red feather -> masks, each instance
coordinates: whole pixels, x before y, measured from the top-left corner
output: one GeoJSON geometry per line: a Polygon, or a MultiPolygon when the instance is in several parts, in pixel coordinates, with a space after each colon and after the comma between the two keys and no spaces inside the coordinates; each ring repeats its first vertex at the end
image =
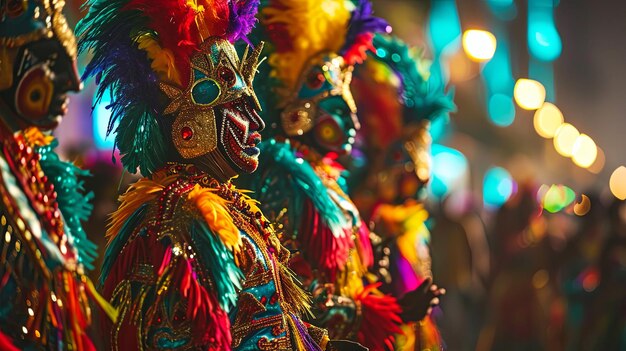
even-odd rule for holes
{"type": "Polygon", "coordinates": [[[187,86],[190,73],[190,58],[198,49],[203,40],[210,36],[216,36],[225,37],[228,26],[229,12],[227,0],[197,0],[197,6],[203,6],[205,10],[201,13],[197,13],[194,9],[187,4],[187,0],[132,0],[125,6],[125,10],[140,10],[149,20],[149,28],[156,32],[162,48],[171,50],[176,60],[175,64],[179,72],[183,85],[187,86]],[[203,28],[202,33],[199,26],[203,28]]]}
{"type": "Polygon", "coordinates": [[[393,349],[394,335],[402,332],[399,326],[402,322],[400,317],[401,309],[395,298],[389,295],[379,295],[370,293],[382,284],[378,283],[366,286],[362,292],[355,297],[355,300],[359,301],[363,309],[363,318],[361,326],[357,334],[358,341],[373,351],[383,351],[387,349],[393,349]]]}

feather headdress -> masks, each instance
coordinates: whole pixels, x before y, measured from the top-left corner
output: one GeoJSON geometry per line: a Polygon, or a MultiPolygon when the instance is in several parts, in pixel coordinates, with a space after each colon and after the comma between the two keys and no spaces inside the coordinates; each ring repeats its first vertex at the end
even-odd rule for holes
{"type": "Polygon", "coordinates": [[[278,79],[285,90],[294,89],[300,75],[308,61],[313,57],[324,52],[334,53],[342,56],[347,64],[351,65],[362,62],[366,57],[367,50],[372,48],[372,38],[374,32],[387,32],[391,30],[386,21],[373,15],[370,0],[302,0],[298,1],[284,0],[268,0],[263,3],[261,13],[261,22],[268,40],[273,48],[269,58],[269,62],[272,69],[271,76],[278,79]]]}
{"type": "Polygon", "coordinates": [[[96,98],[99,103],[105,94],[111,94],[111,116],[107,133],[116,132],[115,143],[122,156],[122,163],[129,172],[134,173],[139,169],[143,175],[148,175],[163,164],[167,156],[166,140],[156,119],[163,111],[159,81],[183,88],[187,85],[190,75],[190,57],[199,50],[200,46],[208,37],[220,37],[233,42],[245,38],[253,26],[259,0],[89,0],[85,5],[90,9],[85,18],[79,22],[76,32],[79,39],[79,52],[91,51],[93,56],[84,73],[83,79],[94,77],[99,85],[96,98]]]}
{"type": "Polygon", "coordinates": [[[352,84],[362,124],[362,133],[367,136],[369,147],[385,148],[391,143],[400,139],[402,133],[408,131],[407,127],[420,125],[422,121],[427,120],[431,121],[440,117],[447,118],[456,108],[453,98],[453,89],[445,91],[445,87],[429,77],[428,63],[422,56],[422,51],[410,47],[400,39],[387,35],[376,35],[373,40],[374,50],[370,53],[371,57],[364,66],[357,69],[352,84]]]}

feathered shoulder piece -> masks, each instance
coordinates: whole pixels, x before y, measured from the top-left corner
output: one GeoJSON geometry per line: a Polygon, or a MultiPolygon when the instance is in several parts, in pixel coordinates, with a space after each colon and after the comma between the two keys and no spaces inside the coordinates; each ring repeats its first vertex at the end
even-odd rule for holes
{"type": "Polygon", "coordinates": [[[259,0],[89,0],[84,6],[89,8],[87,15],[78,24],[76,33],[79,38],[79,52],[91,51],[93,56],[84,73],[83,78],[95,77],[98,84],[97,101],[101,100],[105,94],[110,94],[112,103],[108,106],[112,114],[108,128],[109,134],[119,122],[115,142],[120,151],[125,168],[134,174],[138,167],[143,175],[148,175],[163,164],[166,151],[164,138],[155,119],[163,110],[159,87],[159,82],[185,88],[190,80],[191,56],[198,51],[206,38],[215,37],[226,39],[232,42],[245,38],[253,26],[259,0]]]}
{"type": "Polygon", "coordinates": [[[301,0],[297,1],[287,0],[268,0],[263,3],[261,11],[261,22],[268,40],[273,46],[269,61],[273,71],[272,75],[280,80],[287,89],[294,88],[302,71],[307,63],[312,57],[324,53],[332,53],[343,56],[345,62],[349,65],[362,62],[366,57],[367,50],[372,49],[372,38],[374,32],[387,32],[391,29],[385,20],[373,16],[370,0],[301,0]]]}
{"type": "Polygon", "coordinates": [[[388,67],[394,76],[388,77],[389,82],[399,81],[400,101],[404,107],[404,124],[419,122],[426,119],[431,121],[442,116],[447,117],[449,113],[456,111],[456,106],[453,100],[453,90],[445,91],[445,87],[429,78],[428,64],[422,55],[422,51],[410,47],[402,40],[393,36],[377,34],[372,41],[375,48],[371,54],[375,60],[388,67]]]}

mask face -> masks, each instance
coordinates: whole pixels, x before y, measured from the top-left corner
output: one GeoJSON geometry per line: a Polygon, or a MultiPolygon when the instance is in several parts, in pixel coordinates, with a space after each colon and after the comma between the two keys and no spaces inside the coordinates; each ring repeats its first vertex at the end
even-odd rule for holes
{"type": "Polygon", "coordinates": [[[169,97],[170,102],[164,112],[165,115],[173,115],[172,139],[180,156],[185,159],[207,158],[205,164],[213,153],[219,152],[235,172],[252,173],[258,166],[259,149],[255,147],[261,140],[259,133],[265,126],[258,113],[260,109],[252,87],[252,82],[255,74],[262,45],[258,45],[250,57],[246,55],[240,60],[233,46],[226,40],[214,38],[206,40],[199,53],[192,57],[190,82],[186,90],[164,83],[160,83],[162,91],[169,97]]]}
{"type": "Polygon", "coordinates": [[[81,85],[76,66],[76,42],[73,34],[61,12],[63,5],[62,1],[52,3],[44,2],[40,4],[33,1],[14,1],[3,2],[0,12],[0,96],[4,105],[15,118],[16,125],[20,128],[36,126],[42,129],[51,129],[55,127],[66,112],[68,103],[67,92],[79,92],[81,85]]]}
{"type": "Polygon", "coordinates": [[[319,148],[323,152],[331,152],[344,153],[349,152],[354,141],[354,137],[360,126],[356,116],[356,108],[350,89],[353,67],[345,65],[343,58],[335,55],[323,55],[313,59],[308,67],[300,77],[297,92],[294,96],[286,105],[281,114],[282,128],[289,137],[310,135],[315,147],[319,148]]]}
{"type": "Polygon", "coordinates": [[[394,203],[402,203],[406,200],[415,198],[428,182],[430,178],[431,170],[431,158],[430,154],[431,140],[429,132],[429,121],[424,121],[421,126],[412,128],[406,133],[404,138],[400,141],[392,144],[385,156],[384,169],[377,177],[379,183],[377,186],[381,198],[387,202],[394,203]]]}

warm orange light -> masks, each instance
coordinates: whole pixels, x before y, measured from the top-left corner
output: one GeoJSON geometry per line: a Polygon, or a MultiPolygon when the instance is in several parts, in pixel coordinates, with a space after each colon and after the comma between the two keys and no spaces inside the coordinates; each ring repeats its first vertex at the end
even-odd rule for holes
{"type": "Polygon", "coordinates": [[[462,39],[464,51],[472,60],[481,62],[490,60],[494,55],[497,45],[496,37],[490,32],[482,30],[468,30],[464,32],[462,39]]]}
{"type": "Polygon", "coordinates": [[[572,125],[568,123],[564,123],[558,128],[556,132],[553,140],[556,151],[563,156],[568,157],[572,157],[573,148],[576,141],[580,134],[576,128],[572,125]]]}
{"type": "Polygon", "coordinates": [[[528,110],[536,110],[542,106],[546,97],[546,91],[544,86],[539,82],[534,80],[521,78],[517,81],[514,88],[514,96],[517,103],[521,108],[528,110]]]}
{"type": "Polygon", "coordinates": [[[591,208],[591,202],[589,198],[586,195],[582,194],[581,197],[581,202],[575,204],[573,210],[575,214],[579,216],[583,216],[588,213],[591,208]]]}
{"type": "Polygon", "coordinates": [[[594,174],[599,174],[602,170],[605,164],[605,156],[604,152],[601,148],[597,146],[597,156],[595,161],[591,166],[587,168],[587,170],[594,174]]]}
{"type": "Polygon", "coordinates": [[[580,134],[576,140],[573,146],[572,151],[572,159],[575,164],[583,168],[587,168],[591,166],[595,161],[597,157],[597,147],[595,143],[592,138],[585,134],[580,134]]]}
{"type": "Polygon", "coordinates": [[[545,138],[553,138],[557,129],[564,123],[564,118],[562,113],[557,106],[546,101],[535,113],[533,122],[536,132],[541,136],[545,138]]]}
{"type": "Polygon", "coordinates": [[[626,167],[620,166],[613,172],[610,178],[609,184],[612,194],[616,197],[621,200],[626,200],[626,167]]]}

